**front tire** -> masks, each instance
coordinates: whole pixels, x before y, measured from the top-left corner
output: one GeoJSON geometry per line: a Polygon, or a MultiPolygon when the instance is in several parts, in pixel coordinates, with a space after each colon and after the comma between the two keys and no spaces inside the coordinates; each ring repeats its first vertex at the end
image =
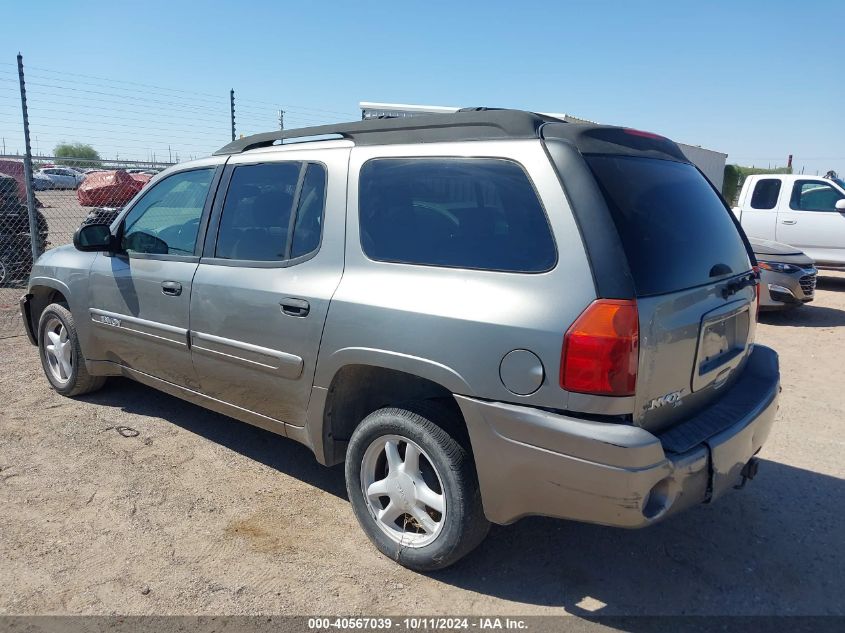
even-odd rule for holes
{"type": "Polygon", "coordinates": [[[39,352],[43,370],[53,389],[62,395],[71,397],[95,391],[103,386],[106,377],[90,375],[86,368],[72,314],[65,306],[55,303],[46,307],[40,317],[38,330],[39,352]]]}
{"type": "Polygon", "coordinates": [[[483,512],[476,472],[471,454],[446,431],[454,423],[449,414],[432,407],[419,407],[420,412],[397,408],[380,409],[367,416],[354,431],[347,450],[345,471],[347,490],[357,520],[370,539],[382,553],[408,568],[419,571],[431,571],[447,567],[466,555],[483,541],[490,526],[483,512]]]}

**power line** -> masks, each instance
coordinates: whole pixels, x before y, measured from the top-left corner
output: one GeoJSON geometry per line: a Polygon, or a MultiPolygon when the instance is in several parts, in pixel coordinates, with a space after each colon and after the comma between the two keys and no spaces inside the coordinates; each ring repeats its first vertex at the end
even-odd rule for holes
{"type": "MultiPolygon", "coordinates": [[[[72,124],[66,125],[44,122],[37,122],[34,126],[40,129],[63,129],[72,130],[76,129],[92,131],[114,131],[135,130],[141,132],[148,132],[151,126],[142,124],[133,125],[126,122],[127,117],[108,114],[97,114],[95,118],[75,114],[71,117],[67,117],[63,122],[72,124]]],[[[186,134],[193,138],[198,134],[209,133],[214,134],[215,132],[195,126],[190,129],[172,127],[166,123],[158,129],[169,135],[173,132],[186,134]]],[[[275,128],[275,122],[269,114],[265,117],[266,123],[259,123],[251,118],[246,119],[240,126],[244,129],[255,129],[266,130],[275,128]]],[[[50,112],[67,116],[67,112],[63,110],[35,106],[30,110],[31,118],[37,121],[43,117],[43,112],[50,112]]],[[[4,119],[0,115],[0,121],[4,120],[9,123],[18,123],[18,118],[10,111],[11,118],[4,119]]],[[[288,117],[288,122],[310,124],[310,122],[303,121],[297,117],[288,117]]],[[[218,128],[220,122],[215,121],[213,127],[218,128]]],[[[196,119],[185,119],[192,123],[196,123],[196,119]]],[[[179,138],[177,133],[173,138],[179,138]]]]}
{"type": "MultiPolygon", "coordinates": [[[[161,109],[154,106],[146,106],[145,102],[137,100],[132,100],[133,104],[142,108],[148,108],[147,110],[127,109],[124,102],[104,99],[97,99],[98,103],[113,103],[121,106],[121,111],[126,113],[146,115],[155,115],[158,119],[161,114],[161,109]]],[[[94,109],[114,112],[114,107],[103,107],[87,103],[69,103],[65,101],[56,101],[52,93],[37,91],[29,91],[32,95],[48,98],[51,105],[62,105],[77,108],[83,106],[87,109],[94,109]]],[[[168,118],[181,117],[195,122],[197,115],[207,116],[209,114],[195,111],[192,107],[177,105],[175,107],[193,114],[187,114],[180,112],[168,111],[168,118]]],[[[296,113],[290,118],[305,122],[321,123],[340,122],[321,117],[315,117],[296,113]]],[[[275,110],[265,112],[248,107],[242,108],[237,109],[252,116],[275,116],[275,110]]],[[[86,96],[65,93],[60,96],[70,99],[89,100],[86,96]]],[[[224,107],[212,110],[213,114],[224,113],[229,114],[224,107]]],[[[0,95],[0,99],[16,100],[15,97],[0,95]]],[[[42,110],[49,110],[35,103],[32,107],[42,110]]],[[[117,96],[128,99],[122,95],[117,96]]]]}
{"type": "MultiPolygon", "coordinates": [[[[41,79],[58,82],[73,83],[97,87],[102,87],[102,84],[90,82],[71,82],[71,80],[65,79],[48,77],[41,75],[29,73],[27,76],[28,84],[30,78],[41,79]]],[[[264,104],[271,105],[277,108],[277,104],[256,100],[244,99],[239,96],[238,102],[242,108],[245,103],[247,108],[254,110],[263,110],[263,108],[256,108],[249,104],[264,104]]],[[[325,112],[339,115],[343,113],[313,108],[307,109],[304,107],[300,110],[298,106],[290,106],[291,111],[300,113],[306,115],[310,112],[325,112]]],[[[213,97],[199,96],[199,100],[208,103],[220,104],[224,100],[219,97],[213,97]]],[[[132,91],[137,89],[111,85],[112,90],[132,91]]],[[[153,92],[152,94],[168,97],[173,97],[173,95],[162,92],[153,92]]],[[[108,93],[114,96],[123,97],[115,93],[108,93]]],[[[193,97],[194,102],[198,97],[193,97]]],[[[60,88],[65,88],[65,86],[60,86],[60,88]]],[[[170,90],[164,88],[161,90],[170,90]]]]}
{"type": "MultiPolygon", "coordinates": [[[[776,157],[756,157],[752,158],[748,157],[729,157],[733,160],[752,161],[779,161],[786,162],[783,156],[776,157]]],[[[805,157],[795,154],[793,159],[793,163],[799,160],[807,161],[810,160],[845,160],[845,157],[805,157]]]]}
{"type": "MultiPolygon", "coordinates": [[[[28,66],[27,83],[31,118],[37,144],[43,147],[71,138],[94,142],[104,155],[113,150],[125,155],[147,155],[153,152],[162,153],[164,144],[184,155],[211,153],[224,143],[227,115],[225,96],[130,81],[28,66]],[[70,77],[84,78],[91,81],[74,80],[70,77]]],[[[250,133],[276,129],[278,111],[285,109],[285,123],[296,128],[350,120],[347,112],[242,98],[238,96],[239,129],[250,133]]],[[[16,72],[9,68],[15,64],[0,63],[0,106],[0,127],[14,128],[10,133],[0,132],[8,140],[20,136],[16,112],[18,98],[10,91],[6,92],[3,84],[17,84],[16,72]]]]}
{"type": "MultiPolygon", "coordinates": [[[[197,96],[219,100],[220,96],[210,93],[201,92],[170,88],[151,84],[108,78],[85,74],[69,72],[59,71],[36,66],[27,66],[27,70],[34,70],[59,75],[75,76],[107,82],[111,84],[115,83],[119,83],[165,91],[197,96]]],[[[286,109],[297,110],[301,110],[304,112],[321,112],[338,115],[344,117],[349,117],[350,113],[306,106],[265,101],[247,98],[242,100],[239,94],[239,102],[244,101],[250,103],[258,103],[275,107],[275,108],[282,107],[286,109]]]]}
{"type": "MultiPolygon", "coordinates": [[[[138,99],[128,95],[121,95],[107,92],[90,90],[79,88],[34,82],[26,81],[28,92],[31,85],[41,88],[49,88],[61,90],[68,90],[77,93],[81,93],[100,96],[115,97],[119,100],[126,100],[137,103],[138,99]]],[[[149,103],[155,103],[172,107],[178,107],[186,110],[184,105],[177,103],[152,99],[145,99],[144,102],[149,103]]],[[[217,108],[209,106],[196,105],[198,106],[191,106],[187,109],[198,111],[204,110],[209,111],[216,112],[217,108]]],[[[0,82],[9,82],[14,81],[0,78],[0,82]]],[[[45,96],[49,96],[49,93],[38,91],[45,96]]],[[[111,100],[112,103],[120,103],[120,101],[111,100]]]]}

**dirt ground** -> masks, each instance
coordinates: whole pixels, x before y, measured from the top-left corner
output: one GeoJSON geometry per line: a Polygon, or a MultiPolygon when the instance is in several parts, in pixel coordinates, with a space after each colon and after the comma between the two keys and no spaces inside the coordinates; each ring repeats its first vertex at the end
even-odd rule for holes
{"type": "Polygon", "coordinates": [[[485,544],[450,570],[424,575],[407,571],[378,554],[359,529],[345,498],[342,468],[324,469],[298,444],[124,380],[113,379],[101,392],[72,401],[49,390],[34,350],[23,337],[0,340],[0,614],[518,614],[845,614],[841,577],[845,564],[845,459],[845,391],[841,384],[845,343],[845,275],[828,274],[821,281],[816,302],[795,312],[763,316],[757,339],[781,353],[783,392],[777,423],[763,452],[759,476],[743,490],[644,531],[629,531],[537,518],[493,529],[485,544]]]}
{"type": "Polygon", "coordinates": [[[37,198],[43,205],[40,209],[48,223],[49,230],[48,239],[53,247],[72,242],[73,234],[91,210],[89,207],[84,207],[79,204],[76,190],[49,190],[36,192],[37,198]]]}

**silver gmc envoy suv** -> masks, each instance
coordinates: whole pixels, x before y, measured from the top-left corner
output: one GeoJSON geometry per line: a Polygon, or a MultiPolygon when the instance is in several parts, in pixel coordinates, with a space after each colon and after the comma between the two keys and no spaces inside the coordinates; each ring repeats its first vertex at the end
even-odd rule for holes
{"type": "Polygon", "coordinates": [[[50,250],[36,262],[21,309],[31,342],[38,345],[45,375],[57,393],[73,397],[101,387],[108,376],[120,375],[303,443],[327,466],[344,462],[348,496],[359,524],[380,551],[413,570],[433,570],[452,564],[482,542],[491,522],[505,525],[532,514],[631,528],[644,527],[688,507],[709,502],[753,477],[777,408],[779,372],[776,352],[755,344],[757,277],[748,241],[719,194],[671,140],[649,133],[618,127],[574,124],[523,111],[476,109],[445,115],[365,121],[262,134],[234,141],[209,158],[180,164],[156,176],[110,225],[81,226],[72,245],[50,250]]]}

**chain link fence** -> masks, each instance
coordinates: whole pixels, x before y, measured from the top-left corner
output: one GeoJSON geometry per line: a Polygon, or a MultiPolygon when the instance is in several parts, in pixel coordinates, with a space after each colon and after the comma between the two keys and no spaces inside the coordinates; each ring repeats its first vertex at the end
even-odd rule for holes
{"type": "MultiPolygon", "coordinates": [[[[15,289],[25,286],[32,264],[32,244],[30,234],[30,223],[28,206],[24,203],[26,193],[23,181],[3,171],[3,165],[0,161],[0,337],[13,333],[18,329],[17,301],[20,291],[15,289]]],[[[41,225],[42,230],[38,234],[38,240],[46,240],[46,223],[41,215],[36,214],[36,223],[41,225]]],[[[21,160],[20,167],[22,173],[23,165],[21,160]]]]}
{"type": "Polygon", "coordinates": [[[17,301],[25,290],[34,255],[71,242],[75,231],[83,223],[111,223],[121,208],[161,170],[178,162],[209,155],[235,137],[285,127],[302,127],[355,119],[354,114],[244,98],[227,89],[215,94],[158,86],[128,78],[107,78],[28,65],[25,72],[21,56],[16,63],[0,61],[0,338],[24,334],[17,301]],[[25,161],[30,158],[32,178],[27,188],[25,161]]]}
{"type": "Polygon", "coordinates": [[[44,156],[33,157],[33,186],[36,235],[33,245],[24,172],[24,156],[7,155],[0,157],[0,337],[21,333],[18,301],[26,286],[33,263],[33,249],[39,254],[50,248],[71,243],[75,231],[80,225],[90,223],[111,223],[125,204],[144,188],[153,176],[170,165],[170,163],[126,161],[120,163],[44,156]]]}

